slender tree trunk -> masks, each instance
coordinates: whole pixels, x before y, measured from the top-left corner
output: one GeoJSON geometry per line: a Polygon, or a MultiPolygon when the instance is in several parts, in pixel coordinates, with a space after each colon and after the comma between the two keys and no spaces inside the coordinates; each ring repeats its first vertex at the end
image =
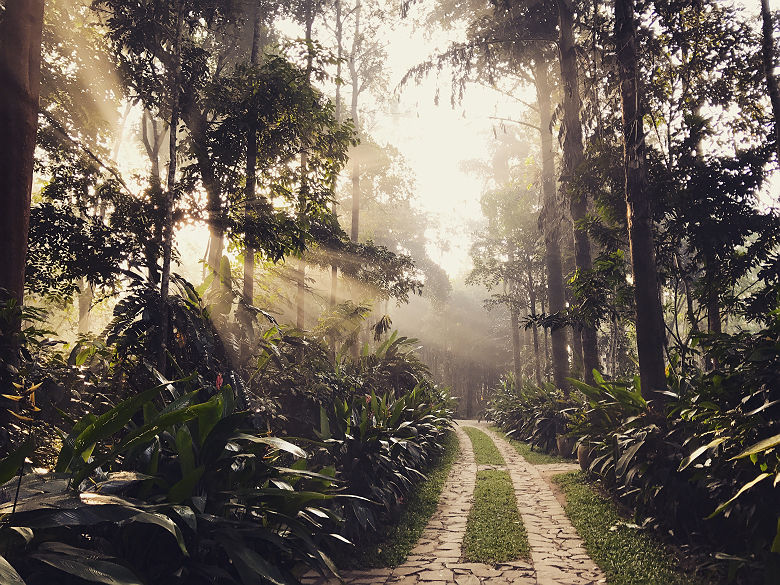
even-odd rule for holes
{"type": "Polygon", "coordinates": [[[532,328],[534,351],[534,368],[537,384],[541,386],[542,382],[538,333],[538,327],[535,321],[536,317],[536,293],[535,284],[530,266],[527,273],[528,280],[530,312],[533,322],[532,328]]]}
{"type": "Polygon", "coordinates": [[[773,113],[774,120],[775,148],[776,146],[778,164],[780,164],[780,93],[776,76],[774,75],[774,71],[776,62],[775,47],[773,36],[773,25],[771,11],[770,13],[768,0],[761,0],[762,32],[762,52],[764,72],[773,113]]]}
{"type": "MultiPolygon", "coordinates": [[[[516,302],[516,284],[510,278],[509,282],[504,281],[504,291],[505,297],[508,291],[512,293],[509,299],[510,321],[510,327],[513,355],[513,367],[516,384],[520,385],[521,375],[521,368],[519,316],[519,312],[516,302]]],[[[510,265],[515,263],[515,251],[511,250],[509,256],[510,265]]]]}
{"type": "Polygon", "coordinates": [[[40,84],[41,43],[44,8],[44,0],[14,0],[7,3],[0,28],[0,201],[3,209],[0,215],[0,287],[5,288],[22,305],[24,295],[24,282],[29,226],[34,151],[36,142],[40,84]]]}
{"type": "Polygon", "coordinates": [[[81,334],[85,334],[89,332],[90,328],[90,311],[93,298],[93,290],[91,285],[82,277],[79,282],[78,309],[79,316],[78,321],[78,332],[81,334]]]}
{"type": "MultiPolygon", "coordinates": [[[[257,128],[257,112],[253,107],[249,114],[249,125],[247,137],[247,153],[246,166],[245,207],[244,212],[247,225],[251,222],[256,199],[257,128]]],[[[243,291],[244,301],[249,304],[253,304],[254,294],[255,249],[246,243],[244,252],[243,291]]],[[[253,34],[250,60],[251,66],[259,65],[262,48],[262,33],[264,16],[260,6],[256,3],[254,8],[255,12],[253,26],[253,34]]]]}
{"type": "Polygon", "coordinates": [[[645,398],[663,401],[663,395],[657,393],[666,389],[665,368],[663,352],[664,340],[663,319],[654,249],[652,218],[647,186],[644,136],[639,89],[635,15],[633,0],[615,0],[615,27],[621,96],[624,145],[624,165],[628,228],[633,271],[636,308],[637,345],[642,393],[645,398]]]}
{"type": "MultiPolygon", "coordinates": [[[[549,344],[549,332],[547,328],[543,328],[544,334],[544,375],[545,379],[549,381],[550,361],[551,363],[549,344]]],[[[542,314],[546,313],[545,312],[545,302],[543,297],[541,301],[541,306],[542,314]]]]}
{"type": "MultiPolygon", "coordinates": [[[[576,52],[573,36],[573,6],[570,0],[558,0],[559,26],[559,49],[561,76],[563,87],[563,166],[561,176],[561,188],[565,190],[569,198],[570,210],[574,224],[574,244],[576,269],[581,272],[590,271],[592,267],[590,242],[587,232],[577,224],[587,215],[587,196],[575,183],[575,175],[584,160],[584,156],[580,115],[581,104],[579,88],[576,52]]],[[[599,369],[596,331],[593,326],[585,324],[581,331],[573,330],[575,352],[581,344],[585,379],[589,384],[594,382],[592,370],[599,369]],[[581,343],[578,342],[577,337],[581,337],[581,343]]]]}
{"type": "MultiPolygon", "coordinates": [[[[341,123],[341,83],[343,48],[343,33],[342,10],[341,0],[335,0],[336,19],[335,30],[337,45],[336,81],[335,96],[335,117],[337,122],[341,123]]],[[[338,285],[338,269],[337,265],[334,261],[331,266],[331,277],[330,306],[332,310],[337,303],[338,285]]],[[[338,223],[337,204],[334,200],[332,208],[332,212],[335,223],[338,223]]],[[[331,356],[335,361],[335,351],[336,341],[334,337],[331,343],[331,356]]],[[[332,191],[335,195],[337,184],[338,176],[333,176],[332,191]]]]}
{"type": "Polygon", "coordinates": [[[158,369],[165,375],[167,360],[167,344],[169,332],[169,313],[167,301],[169,292],[171,260],[173,245],[173,209],[175,197],[176,179],[177,130],[179,122],[180,108],[179,98],[180,66],[183,12],[182,0],[176,0],[175,4],[176,18],[176,26],[174,46],[174,65],[170,75],[169,87],[171,104],[170,134],[169,139],[169,161],[166,192],[164,202],[164,217],[162,231],[163,262],[160,283],[161,312],[160,341],[160,352],[158,356],[158,369]]]}
{"type": "MultiPolygon", "coordinates": [[[[358,0],[355,10],[355,21],[353,45],[349,61],[350,72],[352,84],[351,109],[351,116],[356,128],[358,128],[358,101],[360,89],[360,80],[358,75],[356,59],[359,48],[360,24],[360,19],[361,5],[360,0],[358,0]]],[[[356,157],[353,157],[352,164],[352,206],[351,239],[354,242],[358,242],[360,206],[360,164],[356,157]]]]}
{"type": "MultiPolygon", "coordinates": [[[[301,258],[298,265],[297,277],[296,312],[296,327],[302,331],[305,327],[305,281],[306,267],[304,259],[301,258]]],[[[309,84],[313,67],[312,35],[312,31],[315,13],[314,14],[313,0],[306,0],[305,29],[305,38],[307,45],[306,82],[309,84]]],[[[302,192],[308,180],[308,158],[305,150],[301,155],[301,162],[300,167],[302,192]]],[[[301,213],[303,213],[303,201],[301,201],[301,213]]],[[[301,217],[299,219],[303,220],[305,218],[301,217]]]]}
{"type": "MultiPolygon", "coordinates": [[[[545,250],[545,260],[548,282],[549,310],[551,314],[565,311],[564,291],[560,245],[560,217],[558,213],[555,192],[554,163],[551,122],[551,94],[547,61],[540,54],[535,60],[534,74],[540,118],[542,163],[543,205],[541,221],[544,232],[545,250]]],[[[563,327],[550,331],[552,350],[553,379],[556,386],[564,390],[568,388],[566,377],[568,373],[568,357],[566,347],[566,332],[563,327]]]]}
{"type": "Polygon", "coordinates": [[[217,180],[207,144],[207,130],[208,122],[205,112],[201,111],[196,102],[191,97],[182,112],[192,137],[192,150],[198,165],[204,189],[206,192],[209,229],[209,244],[207,261],[208,269],[214,278],[211,285],[211,291],[220,292],[228,284],[223,282],[224,276],[221,272],[221,265],[224,247],[224,211],[223,207],[221,189],[217,180]]]}

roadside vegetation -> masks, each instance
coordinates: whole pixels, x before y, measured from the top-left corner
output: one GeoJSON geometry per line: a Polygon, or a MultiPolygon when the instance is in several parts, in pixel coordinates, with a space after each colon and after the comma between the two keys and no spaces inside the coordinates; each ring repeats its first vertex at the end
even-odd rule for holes
{"type": "Polygon", "coordinates": [[[418,541],[431,517],[435,512],[448,475],[458,454],[459,448],[458,438],[451,430],[443,440],[444,451],[432,469],[426,473],[426,478],[416,485],[408,495],[397,523],[387,526],[385,533],[376,544],[367,547],[357,543],[358,559],[354,566],[365,567],[394,567],[403,563],[418,541]]]}
{"type": "Polygon", "coordinates": [[[587,480],[582,473],[569,473],[553,476],[552,481],[560,486],[566,498],[565,511],[583,541],[590,556],[606,574],[608,585],[704,585],[712,581],[684,573],[678,568],[675,555],[672,550],[659,541],[652,531],[644,530],[620,516],[614,503],[600,494],[587,480]]]}

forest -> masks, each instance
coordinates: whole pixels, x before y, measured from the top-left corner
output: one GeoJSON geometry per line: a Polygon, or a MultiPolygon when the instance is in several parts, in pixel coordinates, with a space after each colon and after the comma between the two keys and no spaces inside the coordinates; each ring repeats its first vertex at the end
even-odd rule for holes
{"type": "Polygon", "coordinates": [[[458,419],[484,420],[535,451],[577,461],[585,481],[617,506],[637,531],[655,534],[685,558],[701,583],[777,584],[780,580],[780,94],[778,86],[780,15],[766,0],[755,3],[719,0],[156,0],[0,0],[0,585],[301,584],[312,573],[335,579],[357,567],[397,566],[378,553],[398,536],[427,488],[452,465],[458,419]]]}

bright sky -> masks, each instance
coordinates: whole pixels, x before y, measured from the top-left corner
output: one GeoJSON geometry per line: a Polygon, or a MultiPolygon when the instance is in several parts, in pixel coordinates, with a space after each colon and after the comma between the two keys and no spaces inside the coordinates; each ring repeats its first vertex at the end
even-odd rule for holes
{"type": "Polygon", "coordinates": [[[468,160],[489,158],[489,143],[493,137],[492,129],[497,124],[488,117],[497,115],[508,116],[516,106],[495,92],[479,86],[469,86],[462,103],[452,106],[450,100],[451,93],[450,72],[446,69],[438,74],[434,71],[418,85],[412,82],[399,89],[398,84],[407,71],[427,58],[442,51],[454,40],[458,40],[457,32],[440,33],[431,38],[415,27],[410,18],[398,23],[396,29],[388,38],[386,69],[390,79],[390,87],[398,90],[398,103],[394,111],[375,115],[376,125],[370,130],[377,141],[391,143],[400,150],[415,173],[418,186],[416,204],[433,216],[432,228],[427,235],[431,241],[428,253],[452,276],[464,275],[472,268],[469,253],[472,233],[477,229],[482,216],[479,201],[484,188],[483,178],[461,170],[461,162],[468,160]],[[439,92],[439,106],[434,102],[438,86],[439,92]]]}

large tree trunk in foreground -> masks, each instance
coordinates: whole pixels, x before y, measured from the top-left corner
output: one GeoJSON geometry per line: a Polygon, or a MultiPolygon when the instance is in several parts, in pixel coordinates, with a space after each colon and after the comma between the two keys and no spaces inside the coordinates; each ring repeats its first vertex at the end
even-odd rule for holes
{"type": "Polygon", "coordinates": [[[773,112],[775,137],[778,164],[780,164],[780,92],[778,89],[777,79],[774,74],[774,70],[776,62],[775,47],[773,36],[773,28],[772,17],[769,9],[768,0],[761,0],[762,32],[762,52],[764,71],[765,76],[773,112]]]}
{"type": "MultiPolygon", "coordinates": [[[[560,217],[557,211],[557,204],[555,194],[554,164],[551,123],[551,92],[548,75],[548,65],[542,56],[535,58],[534,74],[540,118],[542,163],[543,205],[542,217],[545,245],[545,260],[548,282],[549,310],[550,314],[565,311],[564,291],[560,245],[560,217]]],[[[569,386],[566,381],[568,373],[568,358],[566,346],[566,331],[563,327],[551,331],[553,381],[558,388],[565,389],[569,386]]]]}
{"type": "MultiPolygon", "coordinates": [[[[587,198],[585,193],[577,187],[574,180],[575,174],[584,161],[584,156],[580,116],[581,102],[580,97],[576,54],[573,37],[573,8],[570,0],[558,0],[559,24],[559,48],[561,77],[563,85],[563,166],[561,176],[561,187],[569,197],[571,215],[574,222],[574,244],[576,269],[581,272],[590,271],[592,267],[590,241],[586,231],[577,225],[579,221],[585,218],[587,211],[587,198]]],[[[589,383],[594,383],[592,370],[599,368],[596,329],[586,323],[581,331],[572,329],[576,349],[580,344],[576,337],[581,337],[581,341],[585,380],[589,383]]]]}
{"type": "Polygon", "coordinates": [[[25,267],[28,239],[34,151],[36,142],[37,122],[39,102],[41,46],[44,6],[44,0],[11,0],[7,3],[0,30],[0,204],[2,208],[0,215],[0,287],[7,289],[19,303],[23,303],[25,267]]]}
{"type": "Polygon", "coordinates": [[[642,395],[647,399],[663,400],[663,395],[657,393],[666,389],[664,357],[663,353],[664,339],[663,320],[654,250],[652,218],[647,186],[644,135],[639,95],[636,32],[633,0],[615,0],[615,26],[623,119],[625,189],[627,205],[627,218],[633,271],[636,308],[636,331],[642,395]]]}

